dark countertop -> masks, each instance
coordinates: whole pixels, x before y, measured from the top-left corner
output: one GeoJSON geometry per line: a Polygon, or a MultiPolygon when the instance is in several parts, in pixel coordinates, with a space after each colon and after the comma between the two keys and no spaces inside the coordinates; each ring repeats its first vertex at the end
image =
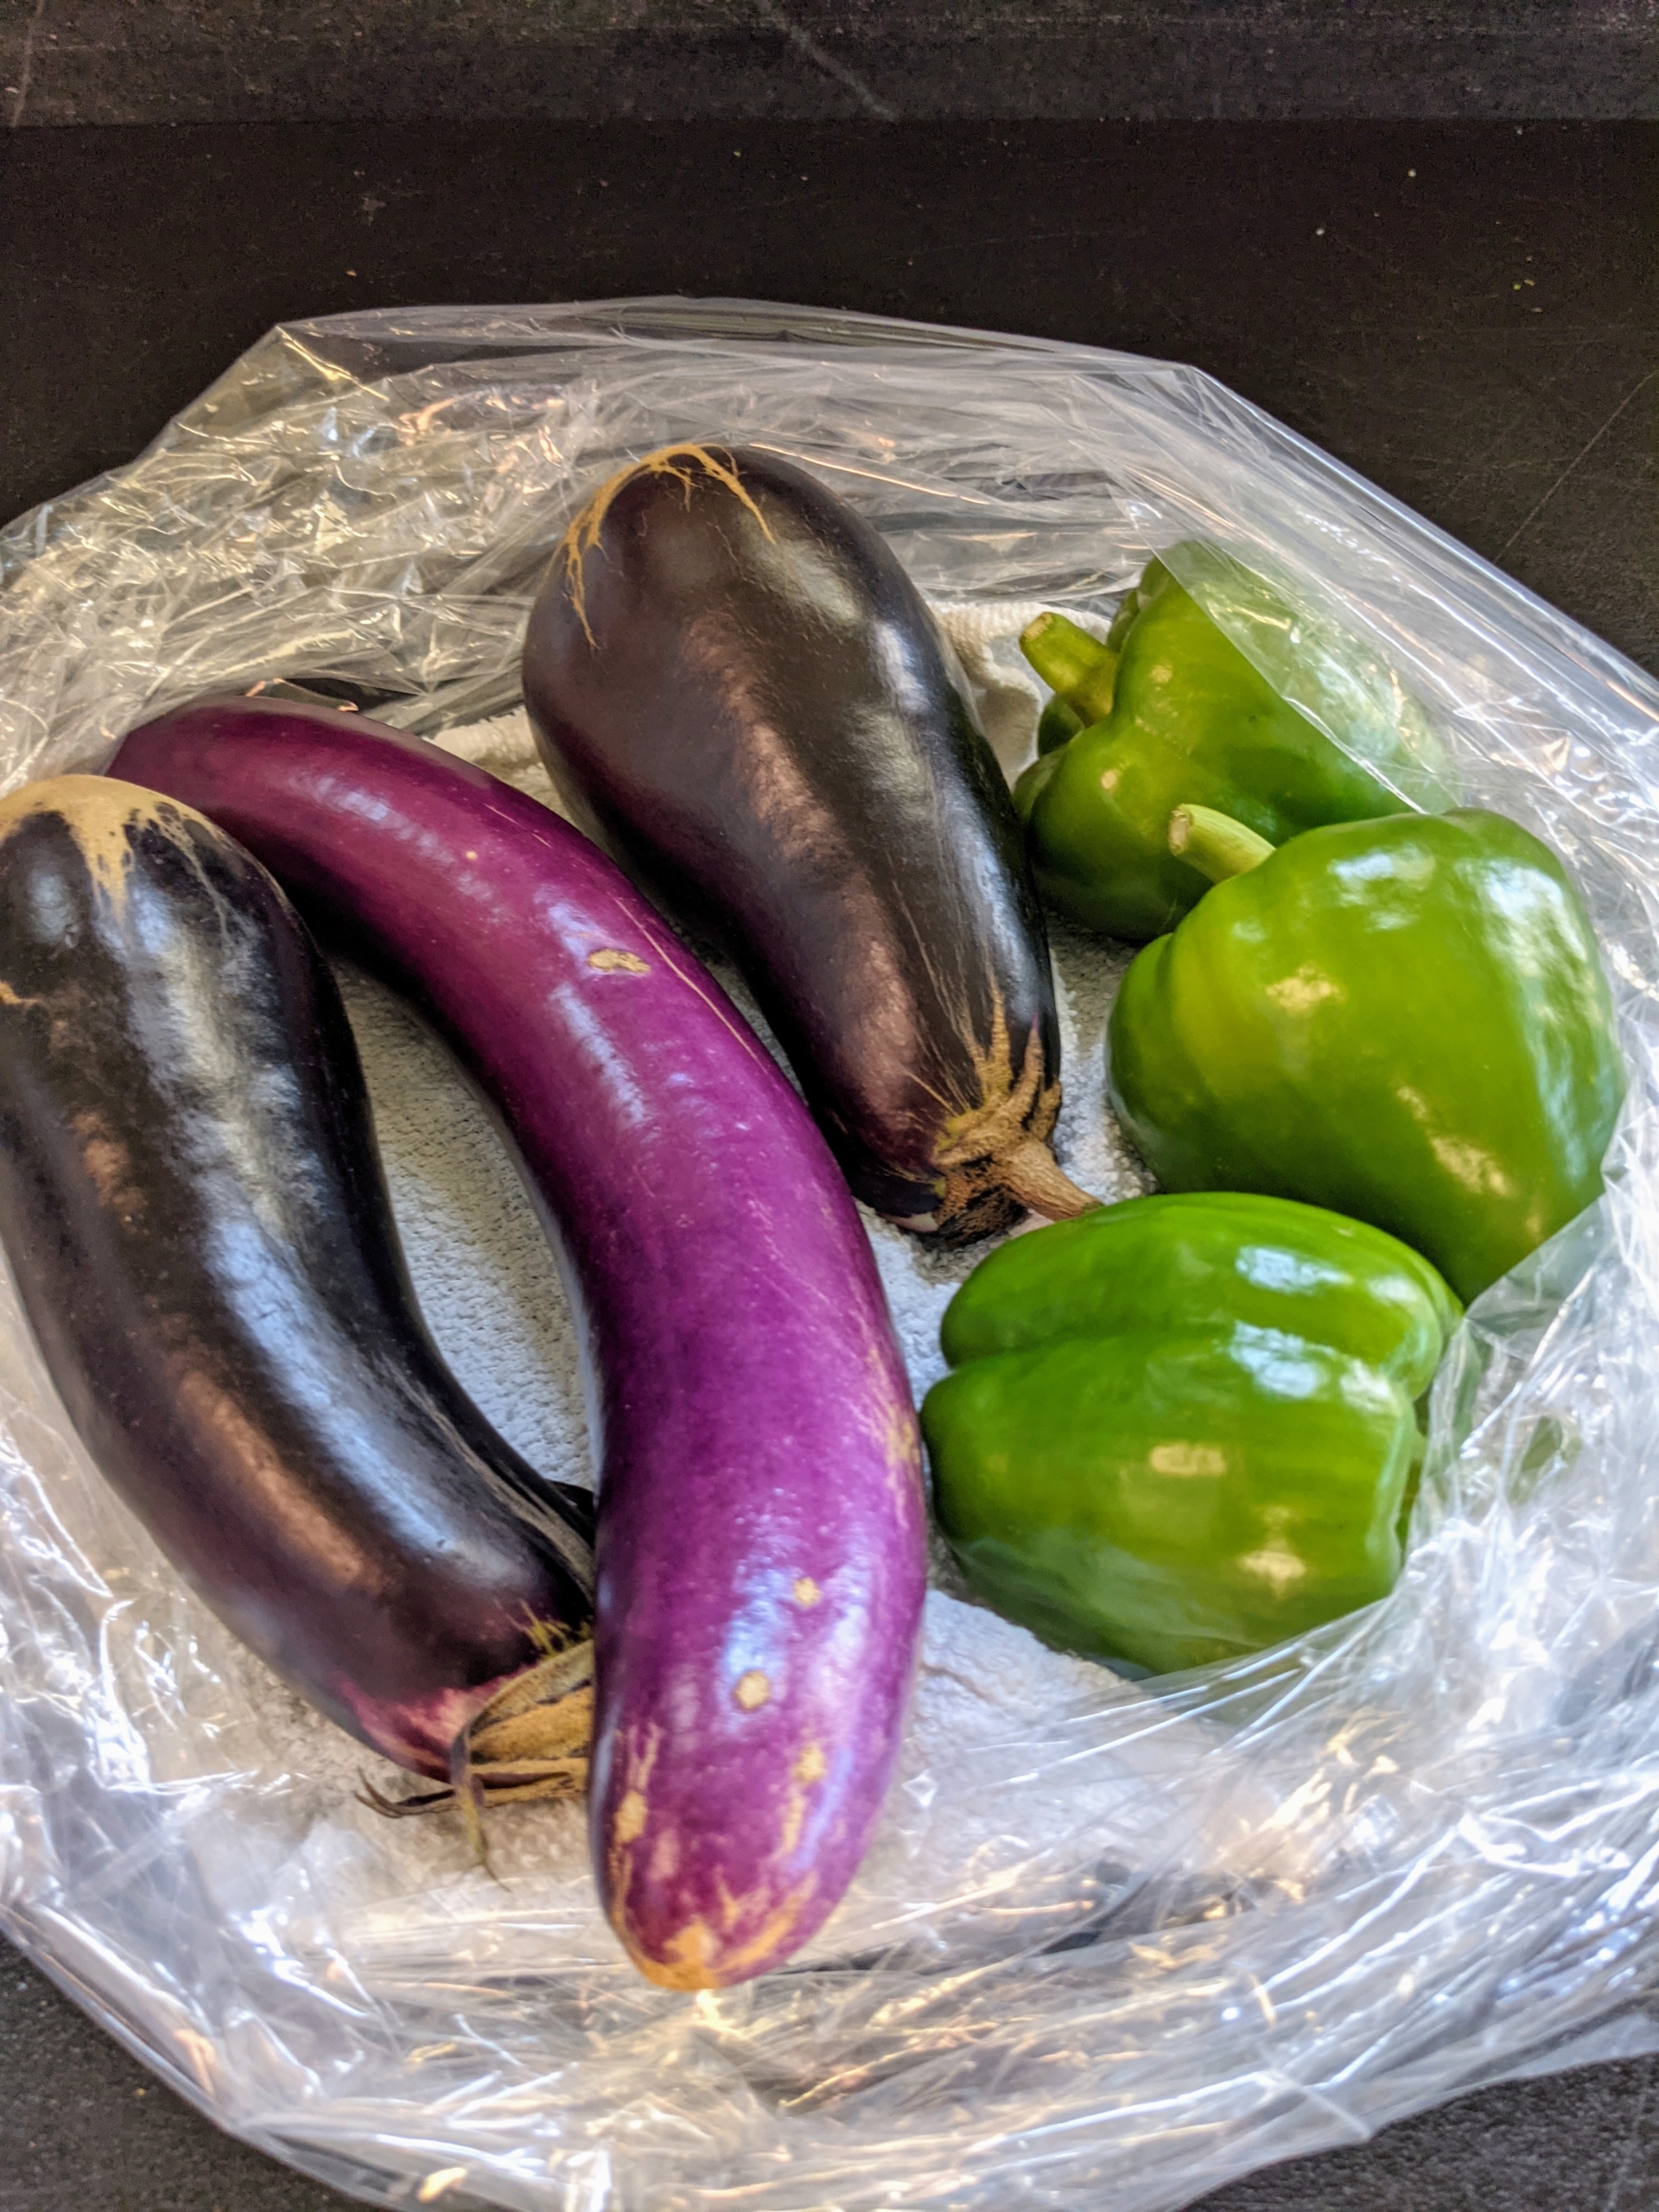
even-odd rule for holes
{"type": "Polygon", "coordinates": [[[1659,19],[1649,0],[0,0],[0,118],[46,124],[537,116],[569,120],[633,116],[1312,118],[1347,116],[1642,118],[1659,111],[1659,19]]]}
{"type": "MultiPolygon", "coordinates": [[[[676,289],[804,300],[1072,338],[1196,361],[1350,461],[1656,671],[1659,668],[1659,242],[1654,230],[1659,133],[1638,124],[1354,124],[1322,125],[791,123],[340,125],[20,130],[0,137],[0,514],[10,512],[130,454],[272,321],[350,306],[448,300],[545,300],[676,289]]],[[[313,2212],[345,2200],[225,2141],[15,1959],[0,1975],[0,2203],[12,2212],[313,2212]]],[[[1357,2147],[1258,2177],[1207,2201],[1206,2212],[1641,2212],[1659,2206],[1659,2061],[1640,2061],[1483,2093],[1357,2147]]]]}

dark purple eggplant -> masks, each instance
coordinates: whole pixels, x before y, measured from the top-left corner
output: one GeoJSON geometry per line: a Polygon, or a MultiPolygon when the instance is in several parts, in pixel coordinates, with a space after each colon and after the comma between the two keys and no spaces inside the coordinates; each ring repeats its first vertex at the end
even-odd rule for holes
{"type": "Polygon", "coordinates": [[[1048,1144],[1060,1103],[1059,1044],[1046,933],[1008,790],[969,707],[962,677],[924,602],[880,537],[799,469],[759,451],[685,444],[653,454],[603,486],[570,526],[531,614],[524,664],[525,699],[549,771],[584,823],[670,910],[723,945],[743,970],[856,1195],[891,1220],[948,1244],[1007,1227],[1026,1207],[1058,1217],[1092,1204],[1058,1169],[1048,1144]]]}
{"type": "Polygon", "coordinates": [[[0,806],[0,1235],[48,1370],[91,1456],[181,1573],[236,1634],[325,1715],[403,1767],[460,1788],[468,1802],[578,1792],[584,1782],[591,1705],[591,1501],[541,1479],[495,1434],[448,1374],[418,1314],[394,1229],[354,1043],[335,983],[272,877],[224,832],[185,805],[105,777],[71,776],[27,786],[0,806]]]}
{"type": "Polygon", "coordinates": [[[495,1106],[553,1225],[586,1338],[600,1485],[596,1707],[589,1818],[596,1876],[613,1927],[644,1974],[673,1987],[720,1986],[775,1967],[819,1929],[843,1894],[871,1837],[893,1770],[918,1647],[925,1580],[925,1517],[916,1417],[868,1239],[835,1162],[793,1090],[718,986],[600,849],[538,802],[424,743],[353,715],[253,699],[219,699],[180,708],[126,737],[114,770],[200,806],[257,853],[332,936],[409,995],[448,1039],[495,1106]]]}

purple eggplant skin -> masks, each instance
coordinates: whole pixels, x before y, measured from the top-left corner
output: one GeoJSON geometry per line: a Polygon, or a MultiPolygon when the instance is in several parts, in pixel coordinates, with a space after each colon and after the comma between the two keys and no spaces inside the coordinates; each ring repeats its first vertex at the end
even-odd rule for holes
{"type": "Polygon", "coordinates": [[[536,801],[429,746],[353,715],[235,699],[196,703],[130,734],[113,769],[199,805],[259,855],[332,938],[410,997],[447,1039],[494,1107],[548,1215],[586,1337],[600,1498],[591,1834],[596,1875],[613,1927],[647,1978],[681,1989],[740,1982],[781,1962],[823,1923],[849,1882],[874,1831],[897,1755],[918,1638],[926,1561],[916,1416],[868,1242],[847,1189],[809,1114],[717,985],[599,849],[536,801]]]}
{"type": "Polygon", "coordinates": [[[605,484],[570,526],[533,607],[524,656],[524,695],[545,762],[573,811],[666,906],[719,941],[743,970],[857,1197],[889,1219],[943,1244],[961,1244],[1009,1225],[1027,1206],[1058,1217],[1092,1204],[1059,1170],[1047,1143],[1060,1106],[1059,1041],[1045,925],[1005,779],[974,720],[959,671],[918,592],[880,536],[842,502],[789,463],[753,450],[690,445],[665,448],[605,484]]]}
{"type": "Polygon", "coordinates": [[[69,776],[29,785],[0,805],[0,1235],[48,1371],[93,1459],[184,1576],[242,1640],[329,1719],[404,1768],[484,1794],[571,1794],[582,1788],[591,1699],[591,1512],[583,1494],[543,1484],[486,1423],[445,1369],[417,1312],[392,1223],[355,1046],[334,982],[293,909],[265,869],[198,812],[105,776],[69,776]],[[506,1726],[511,1758],[493,1763],[488,1736],[506,1726]]]}

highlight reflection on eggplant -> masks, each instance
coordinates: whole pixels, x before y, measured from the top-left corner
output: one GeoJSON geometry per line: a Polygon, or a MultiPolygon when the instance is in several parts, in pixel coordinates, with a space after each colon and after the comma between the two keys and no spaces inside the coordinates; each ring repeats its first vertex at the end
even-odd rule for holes
{"type": "Polygon", "coordinates": [[[571,525],[532,610],[524,662],[525,698],[549,770],[589,828],[675,911],[715,934],[741,965],[857,1197],[907,1228],[957,1244],[1008,1225],[1025,1207],[1059,1217],[1093,1203],[1061,1173],[1047,1144],[1060,1106],[1059,1045],[1046,933],[1008,791],[969,708],[962,677],[919,594],[879,534],[802,471],[759,451],[686,444],[653,454],[604,486],[571,525]]]}
{"type": "Polygon", "coordinates": [[[100,1469],[199,1593],[246,1643],[329,1719],[407,1770],[460,1787],[467,1807],[506,1797],[577,1794],[584,1785],[591,1715],[591,1501],[542,1480],[495,1434],[447,1371],[417,1313],[392,1224],[354,1043],[334,980],[277,885],[232,839],[188,807],[105,777],[70,776],[27,786],[0,806],[0,1232],[31,1327],[73,1423],[100,1469]]]}

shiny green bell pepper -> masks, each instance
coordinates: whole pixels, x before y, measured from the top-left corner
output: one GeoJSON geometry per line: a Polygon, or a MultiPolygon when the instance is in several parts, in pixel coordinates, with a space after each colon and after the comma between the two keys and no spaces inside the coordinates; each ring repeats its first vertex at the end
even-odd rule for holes
{"type": "Polygon", "coordinates": [[[1192,543],[1167,556],[1202,583],[1274,672],[1278,689],[1159,559],[1153,562],[1123,604],[1105,646],[1058,614],[1038,617],[1020,640],[1029,661],[1087,725],[1057,747],[1058,715],[1046,732],[1049,744],[1014,786],[1038,882],[1049,903],[1074,918],[1121,938],[1143,941],[1170,927],[1204,895],[1205,878],[1168,849],[1165,831],[1173,807],[1192,801],[1236,817],[1275,844],[1308,827],[1450,803],[1441,753],[1414,701],[1386,679],[1367,684],[1357,641],[1334,636],[1220,549],[1192,543]],[[1287,689],[1342,738],[1337,744],[1282,693],[1287,689]]]}
{"type": "Polygon", "coordinates": [[[1141,951],[1126,974],[1109,1027],[1112,1101],[1126,1132],[1166,1189],[1258,1190],[1332,1207],[1383,1228],[1428,1256],[1465,1300],[1475,1296],[1593,1201],[1625,1084],[1612,1005],[1589,918],[1558,856],[1511,820],[1485,811],[1403,817],[1311,830],[1274,850],[1236,823],[1198,808],[1176,810],[1170,835],[1217,882],[1176,930],[1141,951]]]}
{"type": "Polygon", "coordinates": [[[941,1349],[951,1366],[1071,1338],[1228,1328],[1238,1323],[1305,1338],[1364,1361],[1399,1382],[1413,1399],[1426,1391],[1462,1309],[1435,1268],[1417,1252],[1378,1229],[1321,1208],[1256,1192],[1162,1193],[1098,1208],[1073,1220],[1011,1238],[983,1259],[954,1296],[942,1321],[941,1349]]]}
{"type": "Polygon", "coordinates": [[[1412,1402],[1427,1386],[1459,1309],[1433,1269],[1392,1238],[1319,1210],[1255,1195],[1142,1198],[1009,1241],[976,1269],[948,1309],[942,1341],[957,1370],[930,1392],[922,1408],[938,1517],[969,1581],[988,1602],[1057,1645],[1162,1672],[1251,1653],[1385,1595],[1399,1573],[1403,1500],[1421,1453],[1412,1402]]]}

